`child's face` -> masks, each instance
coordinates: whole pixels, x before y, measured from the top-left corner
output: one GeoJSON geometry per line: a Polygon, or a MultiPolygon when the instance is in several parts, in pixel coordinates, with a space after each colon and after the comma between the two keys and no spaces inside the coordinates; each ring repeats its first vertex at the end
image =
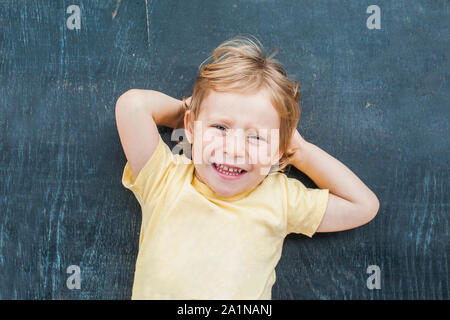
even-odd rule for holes
{"type": "Polygon", "coordinates": [[[278,151],[279,147],[279,127],[280,119],[278,113],[270,102],[269,98],[264,91],[249,95],[211,91],[209,95],[203,100],[198,118],[194,123],[194,128],[188,126],[189,120],[189,110],[185,116],[185,125],[187,138],[193,146],[192,158],[195,166],[195,176],[221,196],[229,197],[247,190],[259,183],[267,176],[272,165],[276,164],[280,158],[278,151]],[[216,164],[227,165],[245,170],[239,174],[235,172],[231,175],[218,171],[216,164]],[[192,129],[194,133],[194,141],[192,141],[192,129]]]}

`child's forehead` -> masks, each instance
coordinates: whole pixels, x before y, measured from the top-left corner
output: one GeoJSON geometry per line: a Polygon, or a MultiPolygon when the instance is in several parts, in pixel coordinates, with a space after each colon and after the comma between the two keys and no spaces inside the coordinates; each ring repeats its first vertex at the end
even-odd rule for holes
{"type": "Polygon", "coordinates": [[[278,113],[269,100],[264,94],[252,95],[223,94],[217,95],[216,99],[205,100],[203,104],[198,118],[207,122],[214,121],[218,121],[231,126],[239,125],[243,128],[252,127],[260,129],[265,129],[279,128],[279,117],[278,113]]]}

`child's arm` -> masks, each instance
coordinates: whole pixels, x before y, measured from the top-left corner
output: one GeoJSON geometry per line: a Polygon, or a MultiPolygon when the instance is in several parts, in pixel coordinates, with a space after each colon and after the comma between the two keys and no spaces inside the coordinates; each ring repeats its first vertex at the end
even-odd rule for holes
{"type": "Polygon", "coordinates": [[[175,127],[184,113],[182,106],[182,101],[176,99],[157,91],[149,90],[131,89],[120,96],[116,103],[115,113],[117,126],[121,142],[132,172],[134,177],[137,177],[139,173],[156,149],[159,139],[159,133],[156,125],[161,125],[171,127],[175,127]]]}
{"type": "Polygon", "coordinates": [[[379,208],[379,201],[375,194],[348,168],[342,163],[318,147],[304,140],[296,130],[291,141],[291,147],[297,150],[290,164],[294,165],[298,169],[310,177],[320,189],[329,189],[329,194],[328,205],[321,223],[316,232],[331,232],[352,229],[367,223],[375,217],[379,208]]]}

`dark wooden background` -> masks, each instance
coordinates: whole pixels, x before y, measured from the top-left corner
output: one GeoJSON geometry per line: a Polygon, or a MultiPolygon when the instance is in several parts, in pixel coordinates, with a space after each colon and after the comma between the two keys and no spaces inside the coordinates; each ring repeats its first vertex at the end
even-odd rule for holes
{"type": "MultiPolygon", "coordinates": [[[[114,109],[117,98],[129,88],[155,89],[178,98],[190,95],[198,67],[217,45],[236,34],[252,34],[259,38],[267,49],[278,48],[277,59],[283,63],[289,76],[300,81],[302,112],[299,130],[304,137],[344,163],[376,193],[381,203],[379,215],[367,225],[345,232],[315,234],[312,239],[291,233],[286,239],[273,290],[273,299],[449,299],[449,138],[450,76],[450,2],[446,0],[394,1],[269,1],[171,1],[81,0],[77,1],[1,0],[0,5],[0,299],[130,299],[141,218],[139,203],[120,183],[126,159],[121,147],[116,127],[114,109]],[[368,30],[366,8],[372,4],[381,7],[381,30],[368,30]],[[81,8],[81,30],[68,30],[66,8],[73,4],[81,8]],[[369,290],[366,285],[368,265],[379,265],[381,272],[381,289],[369,290]],[[69,265],[79,265],[81,272],[81,289],[69,290],[66,285],[69,265]]],[[[315,185],[304,175],[293,168],[287,173],[310,186],[315,185]]],[[[163,139],[172,147],[169,128],[160,127],[163,139]]]]}

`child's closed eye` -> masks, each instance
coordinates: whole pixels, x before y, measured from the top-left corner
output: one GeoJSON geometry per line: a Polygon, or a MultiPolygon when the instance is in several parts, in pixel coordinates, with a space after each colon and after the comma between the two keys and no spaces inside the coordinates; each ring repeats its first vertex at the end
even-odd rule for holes
{"type": "Polygon", "coordinates": [[[261,136],[256,134],[257,135],[252,134],[254,135],[250,135],[250,138],[258,142],[262,141],[266,141],[264,137],[261,136]]]}
{"type": "MultiPolygon", "coordinates": [[[[219,125],[213,125],[214,129],[215,128],[219,127],[225,129],[223,126],[219,125]]],[[[221,130],[220,128],[219,130],[221,130]]]]}

